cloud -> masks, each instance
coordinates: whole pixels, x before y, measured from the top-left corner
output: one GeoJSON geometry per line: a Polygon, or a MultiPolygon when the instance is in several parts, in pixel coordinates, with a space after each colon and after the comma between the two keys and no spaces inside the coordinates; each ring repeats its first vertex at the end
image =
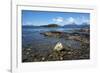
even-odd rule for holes
{"type": "Polygon", "coordinates": [[[70,18],[67,18],[65,23],[68,24],[76,23],[77,21],[72,17],[68,17],[70,18]]]}
{"type": "Polygon", "coordinates": [[[75,21],[75,19],[71,17],[68,19],[69,24],[70,23],[74,23],[75,21]]]}
{"type": "Polygon", "coordinates": [[[73,24],[74,23],[79,25],[85,23],[89,24],[90,23],[89,19],[88,19],[83,16],[79,18],[78,16],[77,18],[71,17],[67,18],[65,22],[67,24],[73,24]]]}
{"type": "Polygon", "coordinates": [[[63,22],[64,21],[63,17],[56,17],[58,18],[53,18],[52,20],[57,23],[63,22]]]}
{"type": "Polygon", "coordinates": [[[83,24],[84,23],[90,24],[88,23],[90,23],[89,19],[83,16],[81,17],[69,17],[67,18],[59,17],[51,19],[54,21],[52,22],[59,23],[63,23],[60,25],[70,24],[74,24],[72,23],[79,25],[83,24]]]}

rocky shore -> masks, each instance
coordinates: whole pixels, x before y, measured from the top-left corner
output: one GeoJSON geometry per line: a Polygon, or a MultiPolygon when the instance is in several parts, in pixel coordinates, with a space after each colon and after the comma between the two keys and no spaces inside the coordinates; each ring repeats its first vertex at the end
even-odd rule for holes
{"type": "Polygon", "coordinates": [[[89,32],[90,33],[89,29],[81,29],[79,30],[75,30],[71,33],[58,31],[52,31],[40,33],[47,37],[51,37],[62,38],[71,40],[75,40],[80,41],[85,43],[89,43],[90,36],[89,32]]]}
{"type": "MultiPolygon", "coordinates": [[[[56,31],[52,31],[40,33],[41,35],[45,35],[44,36],[49,38],[52,37],[56,38],[61,39],[61,38],[65,40],[72,40],[79,41],[81,46],[81,48],[79,49],[75,49],[71,47],[67,46],[68,47],[64,47],[62,43],[58,43],[60,44],[60,47],[61,49],[57,51],[58,50],[53,50],[55,49],[55,45],[53,49],[52,47],[52,51],[48,52],[45,52],[41,54],[42,53],[35,51],[37,50],[33,50],[36,48],[31,47],[27,48],[23,48],[22,51],[22,62],[32,62],[47,61],[55,61],[59,60],[57,61],[64,60],[74,60],[85,59],[89,59],[90,57],[90,33],[89,29],[81,29],[79,30],[73,30],[75,31],[70,33],[66,32],[56,31]]],[[[59,46],[58,47],[59,49],[59,46]]]]}

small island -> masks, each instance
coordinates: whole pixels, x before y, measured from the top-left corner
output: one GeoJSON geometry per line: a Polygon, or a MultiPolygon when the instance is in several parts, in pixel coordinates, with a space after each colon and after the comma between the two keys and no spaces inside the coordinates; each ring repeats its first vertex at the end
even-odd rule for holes
{"type": "Polygon", "coordinates": [[[61,27],[57,24],[49,24],[47,25],[43,25],[39,27],[61,27]]]}

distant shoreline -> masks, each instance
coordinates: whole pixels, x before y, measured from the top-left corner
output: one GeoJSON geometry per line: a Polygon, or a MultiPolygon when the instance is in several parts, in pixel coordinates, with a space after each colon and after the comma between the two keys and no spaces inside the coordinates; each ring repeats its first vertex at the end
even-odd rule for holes
{"type": "Polygon", "coordinates": [[[48,28],[90,28],[90,25],[85,24],[81,25],[70,24],[62,26],[60,26],[56,24],[50,24],[48,25],[43,25],[39,26],[27,25],[22,25],[22,28],[37,28],[41,27],[48,28]]]}

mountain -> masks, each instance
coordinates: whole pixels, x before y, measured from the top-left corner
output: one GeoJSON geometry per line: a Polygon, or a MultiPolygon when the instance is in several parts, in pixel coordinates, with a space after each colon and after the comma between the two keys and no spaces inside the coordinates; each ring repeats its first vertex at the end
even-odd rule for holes
{"type": "Polygon", "coordinates": [[[62,26],[65,28],[89,28],[91,26],[87,24],[76,25],[78,24],[69,24],[62,26]]]}

